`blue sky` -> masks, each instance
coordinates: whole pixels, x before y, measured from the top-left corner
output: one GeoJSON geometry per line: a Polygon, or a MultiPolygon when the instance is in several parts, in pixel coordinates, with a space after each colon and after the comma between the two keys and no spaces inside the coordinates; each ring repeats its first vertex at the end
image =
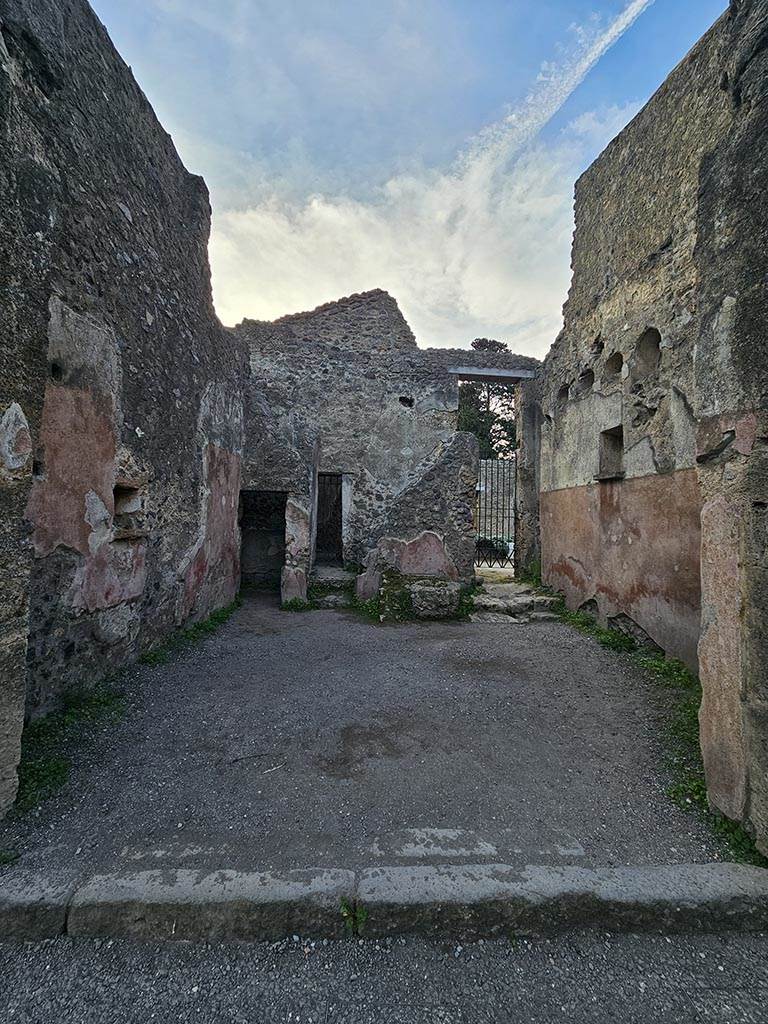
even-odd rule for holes
{"type": "Polygon", "coordinates": [[[467,345],[476,335],[502,337],[517,351],[542,356],[555,336],[568,286],[573,184],[577,176],[625,124],[726,6],[725,0],[375,0],[137,0],[91,0],[191,170],[206,176],[214,212],[211,252],[216,309],[226,324],[248,317],[269,319],[367,288],[384,287],[395,295],[423,345],[467,345]]]}

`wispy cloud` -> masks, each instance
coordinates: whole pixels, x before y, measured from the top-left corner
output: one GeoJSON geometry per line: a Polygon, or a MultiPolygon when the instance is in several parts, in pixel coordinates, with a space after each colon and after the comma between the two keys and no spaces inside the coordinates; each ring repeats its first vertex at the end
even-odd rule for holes
{"type": "Polygon", "coordinates": [[[634,0],[605,28],[595,19],[587,27],[573,27],[573,42],[555,63],[545,65],[525,100],[499,122],[478,133],[448,170],[395,175],[366,200],[325,193],[291,201],[276,190],[244,209],[216,212],[211,248],[216,306],[225,322],[233,323],[245,316],[268,319],[366,288],[384,287],[396,296],[422,344],[464,345],[479,332],[507,338],[520,351],[543,354],[559,328],[561,305],[567,289],[573,179],[587,156],[619,130],[637,107],[614,107],[576,121],[545,147],[537,135],[559,110],[605,52],[654,1],[634,0]]]}

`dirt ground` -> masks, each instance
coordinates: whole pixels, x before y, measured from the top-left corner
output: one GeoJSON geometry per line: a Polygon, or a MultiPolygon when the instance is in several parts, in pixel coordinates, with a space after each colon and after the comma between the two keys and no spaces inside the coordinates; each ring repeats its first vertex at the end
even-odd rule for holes
{"type": "Polygon", "coordinates": [[[248,867],[254,869],[480,861],[516,864],[634,865],[717,860],[722,854],[702,822],[675,807],[667,797],[653,685],[633,663],[554,621],[523,625],[430,623],[378,626],[345,611],[286,613],[268,596],[250,598],[214,636],[182,650],[166,665],[138,667],[125,677],[129,709],[121,723],[106,726],[76,754],[68,785],[39,809],[0,826],[0,848],[17,849],[26,868],[248,867]]]}

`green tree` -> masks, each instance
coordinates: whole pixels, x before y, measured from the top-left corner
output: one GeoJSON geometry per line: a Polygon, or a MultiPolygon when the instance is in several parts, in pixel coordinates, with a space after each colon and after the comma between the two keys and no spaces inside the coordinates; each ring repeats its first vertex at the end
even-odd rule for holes
{"type": "MultiPolygon", "coordinates": [[[[517,446],[515,415],[515,389],[513,385],[495,383],[465,382],[460,384],[459,397],[458,429],[475,434],[479,440],[481,458],[507,458],[517,446]]],[[[473,341],[471,347],[478,352],[504,352],[508,350],[507,343],[492,339],[478,338],[473,341]]]]}

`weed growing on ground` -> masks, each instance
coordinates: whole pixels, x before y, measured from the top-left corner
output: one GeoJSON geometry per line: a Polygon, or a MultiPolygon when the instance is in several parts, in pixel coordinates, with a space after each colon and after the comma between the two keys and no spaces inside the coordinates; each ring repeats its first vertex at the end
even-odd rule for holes
{"type": "Polygon", "coordinates": [[[238,596],[230,605],[214,612],[205,620],[196,623],[175,633],[163,643],[145,652],[139,660],[142,664],[157,665],[166,663],[174,652],[184,645],[190,644],[212,634],[223,624],[228,620],[235,610],[241,606],[243,600],[238,596]]]}
{"type": "MultiPolygon", "coordinates": [[[[22,751],[19,769],[19,786],[13,812],[20,814],[38,805],[59,790],[66,783],[69,773],[69,761],[65,753],[77,739],[83,738],[99,723],[118,720],[124,714],[125,704],[122,694],[115,688],[113,679],[91,689],[78,689],[69,691],[63,695],[60,709],[31,722],[25,728],[22,737],[22,751]]],[[[193,643],[211,634],[228,619],[241,602],[238,597],[231,605],[215,612],[207,619],[181,630],[162,645],[146,652],[140,659],[143,664],[158,665],[166,662],[173,652],[184,645],[193,643]]]]}
{"type": "Polygon", "coordinates": [[[678,660],[665,658],[663,653],[652,653],[632,638],[618,631],[601,627],[592,616],[582,612],[570,612],[561,598],[554,610],[563,620],[581,632],[592,636],[603,646],[611,650],[631,654],[635,660],[665,692],[665,708],[667,715],[665,739],[673,782],[667,791],[671,799],[685,810],[695,810],[702,814],[718,838],[723,842],[730,858],[738,862],[768,867],[768,859],[758,851],[751,836],[741,824],[726,818],[709,807],[700,745],[698,716],[702,693],[699,678],[678,660]]]}
{"type": "Polygon", "coordinates": [[[342,898],[340,906],[341,913],[347,933],[353,936],[360,936],[363,932],[366,923],[368,918],[368,911],[361,903],[357,902],[351,903],[346,898],[342,898]]]}
{"type": "Polygon", "coordinates": [[[632,652],[637,650],[638,645],[633,637],[614,629],[602,627],[592,615],[579,611],[568,611],[562,598],[552,609],[564,621],[583,633],[592,636],[602,646],[611,650],[623,652],[632,652]]]}
{"type": "Polygon", "coordinates": [[[20,814],[36,806],[59,790],[66,783],[69,772],[69,762],[65,753],[67,747],[76,739],[86,735],[99,723],[118,720],[124,714],[125,704],[122,694],[107,683],[91,690],[77,689],[64,693],[61,709],[31,722],[25,727],[22,737],[22,752],[18,771],[19,784],[14,811],[20,814]]]}
{"type": "Polygon", "coordinates": [[[378,596],[372,598],[364,601],[353,595],[350,605],[350,609],[356,612],[366,619],[377,624],[381,624],[381,610],[378,596]]]}
{"type": "Polygon", "coordinates": [[[0,849],[0,867],[10,865],[16,862],[20,856],[16,851],[8,849],[0,849]]]}
{"type": "Polygon", "coordinates": [[[533,561],[515,573],[515,581],[539,588],[542,587],[541,569],[541,565],[540,561],[533,561]]]}
{"type": "Polygon", "coordinates": [[[480,585],[464,586],[461,591],[457,610],[453,618],[462,621],[468,619],[475,609],[475,595],[482,589],[480,585]]]}

